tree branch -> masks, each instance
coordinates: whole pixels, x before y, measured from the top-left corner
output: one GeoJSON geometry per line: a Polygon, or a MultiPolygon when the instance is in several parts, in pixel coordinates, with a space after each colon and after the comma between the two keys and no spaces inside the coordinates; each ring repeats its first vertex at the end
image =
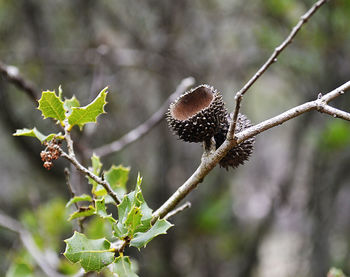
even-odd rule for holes
{"type": "Polygon", "coordinates": [[[345,120],[350,121],[350,113],[345,112],[336,108],[332,107],[328,105],[321,105],[319,108],[319,110],[320,112],[328,114],[336,118],[340,118],[345,120]]]}
{"type": "Polygon", "coordinates": [[[241,132],[235,135],[235,140],[226,139],[222,145],[212,154],[202,157],[202,160],[199,166],[189,179],[181,186],[174,193],[161,207],[154,212],[152,222],[154,223],[157,218],[163,218],[183,199],[195,188],[216,165],[228,152],[231,149],[235,146],[244,141],[275,126],[280,125],[289,120],[309,111],[316,110],[322,113],[325,111],[322,107],[327,106],[327,102],[343,94],[346,90],[350,88],[350,81],[346,82],[346,83],[330,92],[314,100],[295,107],[283,113],[244,130],[241,132]]]}
{"type": "Polygon", "coordinates": [[[327,0],[319,0],[302,16],[298,22],[293,28],[285,40],[277,47],[275,49],[271,56],[268,59],[254,75],[241,89],[241,90],[236,93],[235,99],[236,103],[234,112],[233,119],[230,125],[227,136],[229,139],[233,139],[234,134],[237,120],[240,108],[241,103],[243,96],[247,91],[264,73],[273,63],[277,61],[278,55],[290,44],[291,44],[293,39],[302,27],[321,6],[327,2],[327,0]]]}
{"type": "Polygon", "coordinates": [[[173,101],[189,87],[193,85],[195,81],[193,77],[189,77],[182,80],[174,92],[173,92],[159,109],[158,111],[153,114],[150,118],[140,125],[123,136],[119,139],[113,142],[100,147],[93,150],[96,155],[101,157],[119,151],[125,147],[139,139],[145,135],[163,119],[164,115],[168,108],[169,104],[173,101]]]}
{"type": "Polygon", "coordinates": [[[112,197],[116,204],[120,204],[121,202],[119,198],[116,193],[115,193],[107,182],[101,178],[92,173],[92,172],[79,163],[79,162],[75,157],[70,155],[65,152],[60,148],[61,154],[61,156],[71,162],[76,168],[79,171],[86,176],[90,177],[92,179],[99,184],[101,184],[106,190],[108,194],[112,197]]]}
{"type": "Polygon", "coordinates": [[[20,222],[6,215],[1,212],[0,215],[0,225],[12,231],[17,233],[22,241],[23,245],[34,259],[37,264],[46,275],[52,277],[63,277],[67,275],[59,274],[56,270],[51,267],[49,261],[47,261],[45,254],[40,251],[36,245],[34,240],[30,232],[25,229],[20,222]]]}
{"type": "Polygon", "coordinates": [[[5,64],[0,61],[0,74],[1,74],[11,83],[12,83],[20,89],[26,92],[32,100],[36,103],[37,101],[37,91],[38,91],[32,83],[26,80],[21,76],[19,71],[17,67],[13,66],[10,66],[5,64]]]}
{"type": "Polygon", "coordinates": [[[79,162],[76,158],[75,155],[73,147],[73,142],[70,135],[70,131],[68,130],[69,124],[66,123],[65,126],[65,136],[64,136],[67,143],[68,154],[64,152],[62,148],[59,148],[62,157],[66,158],[69,161],[77,168],[77,170],[84,174],[86,176],[88,176],[96,182],[104,187],[109,195],[112,197],[116,204],[120,204],[121,202],[118,196],[113,190],[107,182],[98,176],[97,176],[90,171],[81,164],[79,162]]]}

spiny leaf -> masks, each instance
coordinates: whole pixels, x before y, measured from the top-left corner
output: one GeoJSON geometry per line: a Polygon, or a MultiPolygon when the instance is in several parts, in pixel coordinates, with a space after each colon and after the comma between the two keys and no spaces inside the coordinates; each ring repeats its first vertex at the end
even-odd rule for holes
{"type": "Polygon", "coordinates": [[[141,188],[142,177],[141,179],[140,174],[138,174],[136,190],[136,197],[140,205],[142,213],[143,214],[142,221],[148,220],[148,219],[152,218],[152,209],[148,207],[148,206],[145,200],[144,199],[141,188]]]}
{"type": "Polygon", "coordinates": [[[107,214],[106,206],[105,205],[105,201],[104,196],[103,198],[95,201],[96,213],[98,215],[104,219],[106,219],[110,221],[111,223],[115,223],[116,221],[112,216],[111,214],[107,214]]]}
{"type": "Polygon", "coordinates": [[[114,226],[115,235],[122,240],[126,236],[133,237],[135,233],[140,232],[145,232],[151,228],[152,209],[149,208],[144,199],[142,193],[141,186],[142,178],[138,174],[137,182],[135,190],[124,196],[122,202],[117,206],[118,210],[118,222],[114,226]]]}
{"type": "Polygon", "coordinates": [[[75,231],[73,236],[65,241],[66,245],[66,249],[64,254],[68,260],[74,263],[78,263],[79,262],[85,271],[99,271],[114,261],[114,249],[110,249],[110,242],[104,238],[95,240],[89,239],[83,234],[76,232],[75,231]]]}
{"type": "Polygon", "coordinates": [[[86,123],[92,122],[96,122],[97,117],[104,112],[105,114],[104,107],[107,102],[106,103],[107,90],[107,86],[106,88],[102,90],[93,102],[84,107],[72,107],[72,112],[68,117],[68,122],[70,125],[71,129],[74,125],[78,125],[81,129],[86,123]]]}
{"type": "Polygon", "coordinates": [[[85,217],[90,216],[95,214],[96,210],[93,206],[90,205],[89,207],[79,210],[71,214],[69,218],[68,217],[68,221],[70,221],[77,218],[81,217],[85,217]]]}
{"type": "Polygon", "coordinates": [[[118,238],[122,240],[126,237],[127,237],[128,231],[128,229],[122,224],[118,221],[118,222],[112,225],[114,233],[112,234],[118,238]]]}
{"type": "Polygon", "coordinates": [[[129,167],[124,167],[121,165],[118,166],[112,165],[110,169],[106,171],[104,175],[107,182],[118,196],[119,198],[123,198],[126,192],[126,184],[128,180],[130,169],[129,167]]]}
{"type": "Polygon", "coordinates": [[[142,215],[140,207],[137,207],[133,206],[133,207],[129,213],[125,222],[125,226],[127,226],[128,232],[130,237],[132,237],[135,232],[136,229],[141,225],[142,225],[141,221],[142,215]]]}
{"type": "Polygon", "coordinates": [[[39,104],[38,109],[41,111],[44,118],[52,118],[58,120],[62,123],[65,118],[65,114],[64,105],[63,101],[56,95],[55,91],[43,91],[41,97],[38,102],[40,103],[39,104]]]}
{"type": "Polygon", "coordinates": [[[138,226],[135,230],[135,232],[144,232],[151,228],[152,210],[148,206],[145,200],[144,199],[141,188],[142,179],[138,173],[136,188],[135,191],[135,199],[136,199],[139,206],[140,207],[142,216],[141,221],[142,224],[138,226]]]}
{"type": "Polygon", "coordinates": [[[119,256],[115,261],[113,265],[113,272],[119,275],[117,276],[119,277],[138,277],[138,275],[132,270],[132,266],[129,257],[125,256],[119,256]]]}
{"type": "Polygon", "coordinates": [[[65,99],[64,104],[64,108],[66,112],[66,115],[69,116],[72,112],[72,108],[75,107],[80,107],[80,103],[78,99],[73,95],[70,99],[65,99]]]}
{"type": "Polygon", "coordinates": [[[155,224],[146,232],[139,232],[135,234],[133,239],[130,242],[130,246],[133,246],[138,248],[145,247],[152,239],[161,234],[166,234],[166,232],[169,228],[173,226],[174,225],[170,223],[164,219],[160,219],[162,220],[157,220],[155,224]]]}
{"type": "Polygon", "coordinates": [[[128,234],[128,230],[126,226],[125,227],[125,222],[127,218],[127,216],[131,209],[131,202],[128,196],[129,195],[125,195],[121,203],[117,206],[118,212],[118,221],[117,223],[113,225],[114,235],[121,239],[123,239],[128,234]]]}
{"type": "Polygon", "coordinates": [[[33,137],[37,138],[42,144],[45,141],[49,141],[55,137],[61,138],[61,134],[60,133],[56,134],[53,133],[46,136],[36,129],[36,127],[35,127],[31,129],[25,128],[16,130],[16,133],[13,134],[13,136],[26,136],[33,137]]]}
{"type": "Polygon", "coordinates": [[[91,196],[86,194],[83,194],[79,196],[75,196],[69,200],[69,201],[66,205],[66,207],[68,207],[75,203],[82,201],[87,201],[91,202],[92,200],[91,196]]]}

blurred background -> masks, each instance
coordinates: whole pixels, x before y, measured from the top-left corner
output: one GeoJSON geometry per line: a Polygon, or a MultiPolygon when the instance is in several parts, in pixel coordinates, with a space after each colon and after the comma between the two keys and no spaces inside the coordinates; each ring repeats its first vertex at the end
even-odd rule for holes
{"type": "MultiPolygon", "coordinates": [[[[62,88],[66,97],[76,96],[86,106],[103,87],[109,86],[107,113],[99,117],[98,123],[72,132],[78,157],[86,166],[90,163],[89,154],[94,149],[117,139],[140,124],[159,109],[183,78],[193,76],[197,84],[206,83],[221,91],[230,111],[234,105],[234,95],[254,73],[288,34],[299,18],[315,2],[308,0],[258,0],[254,1],[222,0],[107,1],[81,0],[70,1],[0,0],[0,61],[18,68],[22,75],[35,85],[38,99],[41,90],[62,88]]],[[[325,276],[331,266],[338,266],[350,275],[350,123],[312,111],[257,136],[254,154],[245,165],[229,171],[216,167],[188,198],[193,207],[172,218],[175,227],[168,231],[168,235],[157,238],[140,252],[128,250],[137,262],[140,276],[157,276],[318,277],[325,276]]],[[[0,76],[0,210],[19,221],[32,233],[39,248],[54,261],[61,272],[70,274],[76,271],[60,254],[65,250],[63,240],[71,236],[75,223],[68,223],[64,206],[70,197],[62,170],[69,164],[61,158],[50,172],[45,170],[39,156],[42,146],[32,138],[12,138],[15,129],[35,126],[47,134],[56,130],[51,121],[42,119],[36,103],[24,92],[0,76]]],[[[327,3],[315,14],[275,63],[250,90],[244,99],[242,110],[255,124],[333,89],[350,79],[350,1],[338,0],[327,3]]],[[[144,177],[143,190],[149,205],[155,210],[189,177],[199,164],[202,151],[201,145],[185,143],[172,136],[164,120],[148,134],[120,151],[101,157],[105,170],[113,163],[131,167],[129,189],[134,187],[138,171],[144,177]]],[[[31,256],[26,252],[16,234],[0,226],[0,276],[14,276],[22,270],[29,276],[44,276],[31,256]]],[[[85,179],[72,170],[72,184],[77,193],[87,192],[90,186],[85,179]]],[[[86,223],[90,238],[103,236],[105,229],[96,218],[86,223]]],[[[350,95],[344,94],[331,105],[350,111],[350,95]]]]}

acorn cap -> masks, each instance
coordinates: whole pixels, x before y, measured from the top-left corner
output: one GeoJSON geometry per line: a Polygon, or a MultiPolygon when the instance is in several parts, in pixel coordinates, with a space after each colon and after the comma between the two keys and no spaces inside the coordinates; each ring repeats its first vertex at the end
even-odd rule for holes
{"type": "Polygon", "coordinates": [[[167,114],[167,119],[169,126],[178,137],[183,140],[189,142],[202,142],[209,139],[216,134],[219,130],[225,126],[227,112],[221,94],[212,87],[204,84],[194,88],[188,91],[179,97],[171,104],[167,114]]]}
{"type": "MultiPolygon", "coordinates": [[[[230,167],[235,168],[247,161],[253,150],[255,140],[255,136],[244,141],[231,149],[226,155],[219,163],[221,167],[224,167],[227,171],[230,167]]],[[[232,113],[229,118],[227,118],[226,122],[220,130],[214,137],[216,144],[216,148],[219,148],[226,138],[227,133],[229,128],[229,123],[232,119],[232,113]]],[[[247,128],[251,127],[252,125],[250,121],[246,116],[242,114],[238,114],[236,126],[236,133],[242,131],[247,128]]]]}

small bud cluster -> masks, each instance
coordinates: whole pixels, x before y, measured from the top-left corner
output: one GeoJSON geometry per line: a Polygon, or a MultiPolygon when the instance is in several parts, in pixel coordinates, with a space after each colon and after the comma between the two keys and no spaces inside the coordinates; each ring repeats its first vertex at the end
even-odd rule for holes
{"type": "Polygon", "coordinates": [[[40,156],[43,162],[44,162],[43,166],[48,170],[50,170],[53,166],[53,160],[57,160],[59,157],[61,153],[59,149],[59,144],[62,142],[55,140],[57,139],[52,139],[51,141],[43,143],[47,146],[46,147],[45,150],[41,151],[40,156]]]}

